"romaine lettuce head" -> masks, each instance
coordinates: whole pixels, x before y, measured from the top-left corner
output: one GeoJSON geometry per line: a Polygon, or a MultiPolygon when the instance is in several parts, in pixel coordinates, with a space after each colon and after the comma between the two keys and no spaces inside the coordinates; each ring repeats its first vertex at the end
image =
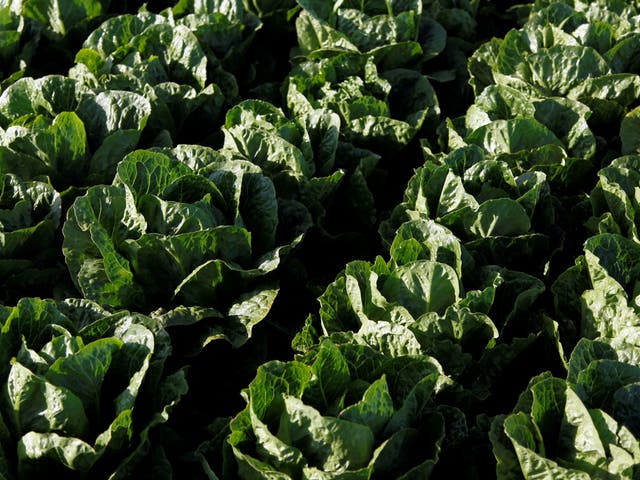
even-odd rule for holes
{"type": "Polygon", "coordinates": [[[78,187],[111,182],[117,163],[137,145],[151,113],[151,104],[144,96],[128,91],[121,90],[91,91],[72,79],[57,75],[51,75],[35,79],[26,77],[17,81],[5,90],[0,97],[0,125],[5,129],[0,131],[0,171],[17,174],[26,179],[37,179],[44,176],[49,177],[55,188],[61,191],[73,186],[78,187]]]}
{"type": "Polygon", "coordinates": [[[117,13],[126,7],[126,2],[112,2],[108,0],[81,0],[69,2],[62,5],[53,0],[39,0],[37,1],[5,1],[0,4],[0,61],[2,68],[0,79],[9,84],[24,75],[40,76],[55,71],[60,71],[60,67],[73,61],[73,56],[77,48],[77,42],[86,36],[94,28],[96,23],[109,14],[117,13]]]}
{"type": "MultiPolygon", "coordinates": [[[[423,49],[419,36],[421,24],[422,2],[416,1],[388,4],[381,2],[337,2],[333,7],[320,1],[297,0],[303,9],[296,20],[296,31],[301,52],[305,55],[316,58],[336,55],[337,51],[355,52],[371,55],[382,69],[394,68],[415,63],[423,56],[423,49]]],[[[437,42],[439,47],[443,50],[446,34],[440,24],[437,38],[427,37],[428,40],[437,42]]],[[[434,45],[428,43],[423,48],[433,54],[434,45]]]]}
{"type": "Polygon", "coordinates": [[[158,14],[142,11],[136,14],[118,15],[107,20],[86,39],[81,50],[76,54],[76,66],[70,70],[70,76],[93,88],[125,89],[144,95],[151,101],[152,110],[148,130],[151,137],[165,138],[168,132],[173,144],[201,140],[211,134],[222,116],[223,108],[238,101],[238,84],[252,81],[255,74],[250,66],[239,59],[245,57],[253,36],[260,23],[254,15],[245,15],[241,4],[232,9],[200,2],[190,6],[183,4],[175,7],[175,13],[168,11],[158,14]]]}
{"type": "MultiPolygon", "coordinates": [[[[627,2],[603,2],[536,2],[523,28],[511,30],[503,39],[495,39],[482,45],[470,59],[469,66],[472,84],[478,96],[490,85],[506,86],[533,100],[544,100],[556,97],[565,97],[589,107],[588,123],[595,135],[603,137],[612,147],[616,148],[617,125],[635,104],[640,96],[640,71],[636,59],[640,44],[640,38],[637,34],[637,7],[627,2]]],[[[581,110],[573,108],[577,115],[581,110]]]]}
{"type": "Polygon", "coordinates": [[[638,203],[637,185],[640,180],[640,158],[636,155],[629,155],[614,159],[609,165],[598,172],[599,181],[591,193],[590,200],[594,216],[590,221],[590,226],[599,233],[618,233],[640,244],[636,217],[640,207],[638,203]]]}
{"type": "MultiPolygon", "coordinates": [[[[534,171],[544,173],[557,196],[574,195],[583,190],[584,181],[591,181],[590,176],[594,171],[594,161],[602,152],[602,141],[591,128],[590,121],[593,112],[588,106],[577,100],[564,97],[532,97],[508,85],[498,84],[487,86],[468,109],[466,116],[444,122],[439,129],[439,143],[444,151],[459,156],[470,156],[468,146],[476,145],[489,154],[506,163],[517,174],[534,171]]],[[[423,142],[423,149],[427,158],[440,157],[431,153],[429,145],[423,142]]]]}
{"type": "Polygon", "coordinates": [[[18,80],[4,90],[0,98],[0,124],[4,129],[14,124],[21,125],[32,123],[40,114],[52,118],[58,114],[67,111],[76,111],[88,90],[72,79],[59,75],[48,75],[39,78],[25,77],[18,80]]]}
{"type": "MultiPolygon", "coordinates": [[[[300,53],[310,58],[332,57],[339,52],[355,52],[370,55],[381,70],[403,67],[415,67],[431,59],[464,50],[464,42],[472,43],[476,35],[475,7],[468,2],[422,2],[418,1],[396,2],[365,2],[343,1],[337,2],[332,6],[317,0],[297,0],[302,9],[296,20],[296,28],[300,53]]],[[[450,68],[454,62],[448,62],[444,59],[445,64],[450,68]]]]}
{"type": "Polygon", "coordinates": [[[438,363],[426,356],[404,356],[390,358],[368,347],[349,343],[336,343],[327,339],[298,359],[290,362],[271,361],[260,367],[255,378],[243,393],[248,406],[231,421],[231,433],[227,441],[234,460],[227,465],[229,475],[245,479],[276,475],[280,478],[322,478],[333,479],[356,478],[428,478],[438,459],[446,428],[445,415],[440,411],[436,397],[450,382],[442,373],[438,363]]]}
{"type": "Polygon", "coordinates": [[[296,199],[305,205],[312,214],[316,225],[335,234],[344,233],[332,225],[343,223],[352,231],[369,228],[375,220],[374,199],[366,181],[380,157],[374,153],[340,140],[341,120],[337,114],[326,108],[314,109],[298,117],[289,118],[278,108],[267,102],[256,100],[247,100],[231,108],[226,114],[224,149],[236,158],[243,158],[256,164],[273,180],[279,197],[296,199]]]}
{"type": "Polygon", "coordinates": [[[0,283],[2,287],[2,302],[11,302],[29,292],[34,294],[51,295],[54,287],[61,276],[57,234],[60,223],[62,211],[60,194],[48,183],[36,181],[23,181],[20,177],[10,174],[0,174],[0,283]]]}
{"type": "Polygon", "coordinates": [[[156,86],[161,83],[171,82],[192,87],[199,91],[212,83],[218,84],[226,98],[234,98],[238,93],[238,86],[234,73],[239,73],[247,67],[238,60],[244,55],[254,33],[260,26],[259,20],[253,15],[245,15],[241,3],[235,8],[225,10],[223,5],[211,5],[201,2],[186,9],[184,4],[174,9],[176,13],[168,12],[156,14],[145,11],[112,17],[106,21],[89,36],[76,56],[76,66],[69,71],[72,76],[90,85],[123,82],[140,87],[144,85],[156,86]]]}
{"type": "Polygon", "coordinates": [[[171,407],[187,391],[183,370],[167,377],[163,372],[165,360],[171,351],[168,336],[158,324],[147,317],[127,312],[110,313],[90,301],[69,299],[59,303],[33,298],[22,298],[15,307],[3,307],[0,317],[0,340],[2,361],[0,376],[4,385],[0,407],[0,421],[3,433],[0,443],[0,471],[5,478],[36,478],[45,468],[52,474],[64,476],[79,473],[84,475],[112,473],[116,476],[132,469],[145,460],[144,452],[150,447],[149,432],[154,426],[166,421],[171,407]]]}
{"type": "Polygon", "coordinates": [[[319,298],[320,310],[317,322],[312,317],[294,342],[296,348],[304,350],[315,341],[318,331],[327,336],[348,334],[352,341],[375,349],[391,357],[406,355],[428,355],[438,360],[447,375],[460,384],[463,390],[456,401],[477,406],[496,399],[492,396],[508,376],[515,375],[512,365],[527,361],[528,356],[544,351],[549,363],[560,362],[557,347],[545,345],[551,323],[537,312],[536,303],[545,289],[544,282],[527,274],[492,265],[471,267],[473,261],[459,239],[448,229],[430,220],[411,220],[402,225],[392,245],[390,262],[385,262],[380,256],[373,264],[363,261],[350,262],[319,298]]]}
{"type": "Polygon", "coordinates": [[[205,328],[206,343],[227,331],[239,332],[237,342],[242,343],[253,325],[267,314],[277,292],[277,287],[269,274],[277,269],[283,259],[301,240],[310,223],[308,211],[295,200],[278,200],[272,181],[256,165],[240,160],[230,161],[210,148],[182,146],[166,152],[137,150],[120,163],[113,185],[92,187],[70,207],[63,230],[63,250],[69,270],[80,292],[86,297],[104,305],[137,309],[147,312],[162,309],[159,313],[168,325],[194,324],[207,317],[220,324],[212,329],[205,328]]]}
{"type": "Polygon", "coordinates": [[[42,35],[54,40],[61,40],[70,33],[81,32],[91,24],[91,20],[102,17],[109,11],[110,0],[88,0],[72,2],[61,7],[52,0],[34,2],[8,2],[13,13],[21,16],[26,21],[32,23],[30,27],[42,35]]]}
{"type": "Polygon", "coordinates": [[[143,77],[145,83],[156,84],[169,79],[199,88],[203,88],[207,82],[207,58],[195,35],[187,28],[183,26],[171,25],[168,18],[148,12],[141,12],[135,15],[130,14],[117,16],[106,21],[85,40],[83,49],[77,54],[78,68],[71,71],[72,75],[84,81],[92,77],[96,82],[102,75],[115,74],[143,77]]]}
{"type": "Polygon", "coordinates": [[[581,294],[582,317],[580,328],[581,335],[588,338],[604,337],[611,338],[621,337],[626,328],[636,328],[640,323],[639,311],[637,302],[640,256],[640,246],[634,241],[614,233],[603,233],[589,238],[585,243],[585,262],[591,285],[581,294]]]}
{"type": "Polygon", "coordinates": [[[606,478],[632,478],[640,456],[636,439],[630,431],[601,409],[591,407],[576,392],[573,385],[549,375],[534,380],[527,394],[530,398],[529,405],[524,405],[508,416],[498,416],[494,421],[491,434],[495,455],[498,461],[497,470],[498,478],[541,476],[556,478],[590,479],[599,476],[606,478]]]}
{"type": "Polygon", "coordinates": [[[565,32],[571,35],[582,44],[592,45],[604,54],[611,49],[612,45],[624,38],[629,38],[629,34],[634,34],[637,29],[640,10],[637,2],[626,2],[607,0],[599,0],[591,2],[587,2],[580,0],[570,0],[561,2],[546,1],[535,1],[526,24],[539,26],[552,25],[560,28],[565,32]]]}
{"type": "Polygon", "coordinates": [[[476,99],[466,112],[465,123],[466,131],[461,133],[467,143],[479,144],[492,153],[513,153],[524,150],[531,151],[545,147],[555,146],[563,148],[568,156],[591,160],[596,152],[596,138],[589,126],[588,121],[592,113],[591,109],[577,100],[563,97],[531,98],[514,88],[501,84],[488,86],[476,99]]]}
{"type": "Polygon", "coordinates": [[[344,139],[358,145],[378,151],[388,152],[410,142],[425,123],[429,124],[437,120],[439,115],[438,101],[429,80],[417,71],[399,68],[379,73],[370,56],[359,54],[346,53],[325,59],[305,61],[294,66],[288,79],[287,94],[287,106],[294,115],[300,116],[317,108],[327,108],[339,114],[343,125],[341,132],[344,139]]]}
{"type": "MultiPolygon", "coordinates": [[[[446,155],[428,155],[424,166],[420,167],[409,181],[402,203],[394,209],[389,220],[382,223],[381,231],[387,244],[391,243],[396,230],[405,221],[417,219],[431,219],[448,228],[463,241],[465,246],[479,265],[495,264],[535,274],[542,273],[531,269],[530,258],[549,258],[552,251],[549,235],[554,219],[551,191],[545,173],[532,169],[521,173],[520,156],[502,155],[472,145],[457,149],[446,155]]],[[[501,139],[486,135],[488,140],[498,143],[501,139]]],[[[542,267],[545,261],[538,261],[537,266],[542,267]]]]}
{"type": "Polygon", "coordinates": [[[593,478],[632,478],[637,476],[640,453],[638,446],[637,397],[640,370],[637,366],[615,360],[615,353],[611,347],[584,339],[576,347],[569,363],[569,377],[565,380],[554,377],[548,372],[533,378],[510,415],[499,415],[494,419],[490,435],[497,462],[496,472],[499,478],[513,478],[541,476],[556,478],[588,479],[593,478]]]}
{"type": "Polygon", "coordinates": [[[19,15],[12,11],[10,6],[2,6],[0,9],[0,37],[2,40],[0,50],[0,62],[3,66],[0,72],[0,80],[4,80],[16,72],[20,72],[20,60],[23,56],[22,51],[24,48],[21,44],[21,40],[24,30],[24,24],[22,23],[19,15]]]}

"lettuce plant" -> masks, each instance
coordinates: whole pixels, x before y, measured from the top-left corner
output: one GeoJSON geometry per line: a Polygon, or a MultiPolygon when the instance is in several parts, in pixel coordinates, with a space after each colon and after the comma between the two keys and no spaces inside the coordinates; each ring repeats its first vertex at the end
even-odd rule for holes
{"type": "Polygon", "coordinates": [[[138,2],[134,0],[115,2],[108,0],[79,0],[61,3],[57,0],[44,0],[24,1],[6,0],[0,3],[0,26],[2,70],[0,78],[7,86],[24,75],[39,76],[61,72],[72,63],[77,46],[96,24],[108,16],[123,12],[133,7],[138,2]]]}
{"type": "Polygon", "coordinates": [[[61,275],[58,249],[56,245],[56,233],[60,224],[62,210],[60,194],[48,183],[36,181],[24,181],[14,174],[0,174],[0,280],[3,292],[1,301],[11,301],[30,289],[33,293],[50,294],[53,286],[61,275]]]}
{"type": "Polygon", "coordinates": [[[229,456],[226,467],[230,474],[242,479],[261,478],[321,478],[325,479],[412,478],[428,478],[437,460],[445,432],[445,416],[439,411],[436,397],[448,382],[435,361],[427,357],[405,356],[390,358],[368,347],[349,343],[335,343],[327,339],[298,359],[290,362],[271,361],[260,367],[255,378],[242,393],[248,406],[231,421],[231,433],[228,438],[229,456]]]}
{"type": "MultiPolygon", "coordinates": [[[[590,127],[607,142],[607,146],[614,147],[619,123],[640,96],[640,82],[638,67],[630,60],[638,46],[638,36],[633,32],[636,7],[617,2],[599,2],[587,4],[583,2],[536,2],[524,28],[511,30],[503,39],[495,39],[482,45],[470,59],[470,73],[477,96],[491,85],[503,85],[514,89],[533,99],[566,98],[587,106],[590,112],[587,116],[590,127]],[[611,3],[617,4],[613,9],[611,3]]],[[[581,109],[569,106],[579,115],[581,109]]]]}
{"type": "MultiPolygon", "coordinates": [[[[513,375],[511,368],[539,349],[554,352],[553,322],[536,311],[536,303],[545,288],[541,281],[529,275],[494,265],[476,266],[461,242],[451,231],[431,220],[411,220],[401,226],[391,248],[391,259],[386,263],[380,256],[373,264],[362,261],[352,261],[320,297],[319,323],[311,319],[293,344],[303,348],[314,341],[316,329],[325,335],[337,335],[348,331],[356,342],[372,347],[389,356],[412,354],[429,356],[438,360],[445,372],[463,388],[454,401],[477,407],[484,402],[495,402],[493,394],[507,375],[513,375]]],[[[547,357],[550,364],[560,360],[556,351],[547,357]]]]}
{"type": "Polygon", "coordinates": [[[438,0],[427,2],[418,1],[396,2],[388,1],[370,2],[340,1],[331,5],[315,0],[298,0],[301,10],[296,19],[298,46],[291,54],[295,58],[301,56],[310,61],[332,57],[340,53],[361,54],[372,58],[380,72],[398,68],[408,68],[425,73],[435,81],[439,96],[444,95],[448,100],[441,106],[448,111],[458,111],[464,104],[470,90],[466,84],[468,78],[466,60],[475,47],[477,2],[462,1],[452,2],[438,0]],[[466,94],[460,98],[461,91],[466,94]]]}
{"type": "Polygon", "coordinates": [[[132,92],[120,90],[91,91],[74,80],[58,75],[52,75],[34,79],[27,76],[17,81],[4,91],[0,97],[0,125],[5,129],[0,131],[0,171],[19,174],[23,179],[35,179],[46,175],[57,190],[62,191],[70,187],[80,187],[113,180],[117,163],[138,144],[151,112],[151,105],[145,97],[132,92]]]}
{"type": "Polygon", "coordinates": [[[220,323],[228,314],[231,318],[203,335],[205,344],[226,329],[233,343],[244,341],[252,326],[266,315],[277,293],[277,282],[270,280],[268,274],[276,270],[282,260],[301,239],[309,225],[308,211],[298,202],[277,199],[273,184],[256,165],[240,160],[229,161],[209,148],[184,146],[164,153],[157,151],[135,151],[120,163],[113,185],[92,187],[70,207],[63,229],[64,237],[63,250],[69,270],[80,292],[86,297],[104,305],[119,308],[134,308],[146,312],[162,308],[164,322],[171,324],[197,323],[201,318],[211,318],[220,323]],[[208,173],[197,173],[206,168],[208,173]]]}
{"type": "Polygon", "coordinates": [[[86,83],[92,85],[100,83],[100,77],[114,74],[123,81],[135,82],[136,77],[144,83],[154,84],[171,81],[201,89],[207,84],[208,64],[207,56],[193,31],[184,25],[176,25],[165,16],[148,12],[141,12],[135,15],[121,15],[108,20],[85,40],[83,48],[77,55],[77,66],[71,71],[72,75],[86,83]]]}
{"type": "Polygon", "coordinates": [[[628,304],[623,287],[624,279],[617,268],[631,259],[628,255],[611,259],[610,253],[624,254],[626,249],[636,249],[635,244],[609,234],[590,238],[585,247],[586,260],[594,288],[584,292],[582,296],[585,313],[583,320],[583,337],[576,344],[567,363],[567,379],[555,378],[548,372],[532,379],[527,389],[521,396],[511,414],[498,416],[494,419],[490,436],[498,463],[496,468],[497,478],[517,478],[543,475],[555,478],[636,478],[640,462],[638,408],[638,388],[640,376],[637,335],[640,322],[636,307],[628,304]],[[605,301],[603,293],[605,288],[611,289],[605,301]]]}
{"type": "Polygon", "coordinates": [[[570,352],[581,338],[593,339],[613,345],[623,361],[634,363],[636,330],[640,324],[639,310],[636,304],[638,272],[637,262],[640,257],[640,248],[636,242],[617,233],[601,233],[588,238],[584,244],[583,254],[575,260],[575,264],[560,275],[551,288],[555,298],[555,316],[565,332],[565,351],[570,352]]]}
{"type": "Polygon", "coordinates": [[[3,67],[0,73],[0,80],[5,80],[20,69],[19,59],[21,56],[21,39],[24,29],[24,25],[19,16],[12,12],[10,6],[2,6],[0,9],[0,35],[2,47],[0,47],[0,57],[3,67]]]}
{"type": "MultiPolygon", "coordinates": [[[[224,148],[260,166],[273,179],[279,197],[297,199],[307,206],[314,216],[314,223],[323,229],[330,230],[336,216],[346,217],[345,223],[351,226],[350,230],[370,227],[375,218],[373,195],[367,185],[367,178],[376,166],[379,156],[371,151],[359,148],[340,140],[341,120],[337,114],[326,108],[315,109],[293,119],[288,119],[280,109],[267,102],[249,100],[240,103],[229,110],[223,130],[225,135],[224,148]]],[[[335,235],[343,232],[332,230],[335,235]]]]}
{"type": "Polygon", "coordinates": [[[617,158],[609,165],[598,172],[599,182],[589,196],[594,216],[591,220],[592,227],[599,233],[609,232],[621,234],[636,242],[640,242],[636,220],[637,212],[640,207],[636,198],[636,191],[640,173],[640,160],[635,154],[617,158]]]}
{"type": "Polygon", "coordinates": [[[487,152],[505,161],[519,172],[540,171],[545,173],[558,196],[582,190],[582,185],[594,171],[594,160],[602,155],[602,141],[592,128],[590,122],[593,112],[588,106],[577,100],[563,97],[547,97],[531,96],[506,84],[494,84],[486,87],[469,107],[465,116],[446,121],[440,128],[439,142],[445,152],[470,145],[477,145],[487,152]]]}
{"type": "Polygon", "coordinates": [[[393,237],[395,228],[410,219],[429,218],[448,228],[464,242],[466,248],[479,264],[494,264],[538,274],[542,273],[529,270],[527,266],[528,259],[533,255],[539,258],[549,258],[551,251],[549,232],[554,220],[551,192],[544,173],[533,170],[520,173],[517,162],[508,163],[514,157],[504,158],[498,155],[487,154],[480,148],[469,146],[454,150],[448,155],[432,156],[427,151],[427,160],[424,166],[418,169],[410,180],[402,202],[392,213],[390,220],[382,225],[382,233],[388,243],[393,237]]]}
{"type": "MultiPolygon", "coordinates": [[[[417,61],[425,51],[436,55],[444,45],[442,37],[446,35],[441,26],[435,35],[430,36],[425,33],[423,38],[418,38],[421,24],[422,2],[418,1],[395,4],[380,2],[338,2],[333,6],[317,1],[302,1],[297,1],[303,8],[296,20],[296,26],[298,41],[301,51],[308,56],[320,57],[334,55],[336,50],[370,54],[382,69],[403,66],[417,61]]],[[[437,23],[433,30],[440,26],[437,23]]]]}
{"type": "Polygon", "coordinates": [[[86,39],[82,48],[76,56],[76,66],[70,70],[70,76],[87,86],[131,90],[148,98],[151,103],[150,135],[169,135],[169,145],[180,142],[185,134],[195,137],[194,130],[203,137],[211,132],[204,132],[201,124],[214,126],[226,98],[231,101],[238,95],[238,88],[234,76],[223,69],[213,52],[209,54],[204,42],[208,41],[214,43],[217,51],[226,51],[231,45],[216,45],[224,38],[223,32],[241,31],[240,27],[226,25],[229,21],[224,15],[188,15],[179,20],[147,12],[141,12],[135,15],[122,15],[109,19],[86,39]]]}
{"type": "Polygon", "coordinates": [[[250,66],[240,60],[245,55],[260,21],[253,15],[245,12],[241,2],[227,2],[217,3],[197,2],[191,5],[182,4],[158,14],[142,11],[135,14],[116,16],[106,21],[87,38],[76,56],[76,66],[69,71],[71,76],[92,87],[109,85],[110,88],[131,90],[146,96],[153,105],[148,134],[156,136],[156,143],[174,144],[201,140],[212,133],[221,116],[223,106],[227,107],[238,100],[239,86],[252,81],[255,75],[250,66]]]}
{"type": "Polygon", "coordinates": [[[419,64],[438,56],[446,48],[448,35],[464,34],[468,39],[475,34],[474,8],[467,2],[460,2],[455,7],[439,1],[433,2],[410,1],[406,2],[367,2],[341,1],[332,6],[313,0],[297,0],[302,9],[296,20],[296,27],[300,51],[307,56],[317,58],[334,55],[336,51],[356,52],[371,55],[381,70],[419,64]]]}
{"type": "Polygon", "coordinates": [[[425,124],[435,121],[439,115],[438,99],[427,77],[414,70],[398,68],[379,73],[370,56],[357,53],[344,53],[328,58],[304,61],[294,66],[287,81],[287,107],[297,117],[318,108],[327,108],[339,114],[343,126],[341,132],[344,139],[358,146],[386,152],[409,143],[425,124]]]}
{"type": "Polygon", "coordinates": [[[597,403],[587,392],[591,387],[594,380],[609,376],[618,378],[633,376],[632,372],[638,368],[608,360],[593,359],[575,379],[565,380],[553,377],[549,374],[534,378],[510,415],[497,417],[492,426],[491,437],[498,462],[496,469],[497,479],[542,477],[579,479],[604,478],[633,478],[637,476],[640,457],[637,436],[628,427],[611,416],[611,409],[597,403]]]}
{"type": "Polygon", "coordinates": [[[143,316],[126,312],[111,314],[92,302],[71,300],[59,303],[32,298],[24,298],[14,307],[3,307],[0,316],[0,339],[2,361],[0,371],[3,385],[0,415],[2,434],[0,441],[0,472],[4,478],[30,478],[46,470],[55,475],[92,475],[108,473],[118,477],[134,471],[150,448],[149,432],[154,426],[166,421],[171,408],[187,390],[183,371],[163,377],[163,365],[170,351],[168,337],[158,324],[143,316]]]}

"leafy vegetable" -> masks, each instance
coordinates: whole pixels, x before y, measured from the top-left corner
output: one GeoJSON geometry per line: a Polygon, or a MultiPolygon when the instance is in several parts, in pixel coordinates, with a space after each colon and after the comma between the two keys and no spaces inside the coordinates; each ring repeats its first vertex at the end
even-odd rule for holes
{"type": "Polygon", "coordinates": [[[113,315],[90,302],[68,300],[63,303],[24,297],[16,306],[3,311],[0,335],[3,359],[1,374],[4,386],[0,414],[3,427],[2,445],[3,474],[14,478],[37,475],[45,464],[50,471],[63,475],[76,471],[85,473],[110,471],[116,476],[123,469],[112,462],[117,458],[131,465],[143,462],[145,457],[135,448],[145,445],[147,432],[156,425],[166,421],[168,411],[186,391],[183,371],[161,378],[164,362],[170,351],[167,334],[148,318],[127,312],[120,312],[113,315]]]}
{"type": "Polygon", "coordinates": [[[0,122],[6,130],[0,132],[0,168],[5,172],[18,174],[27,180],[47,175],[55,187],[61,191],[71,186],[79,187],[110,181],[115,173],[115,167],[125,154],[133,150],[139,141],[151,112],[151,107],[147,99],[135,93],[121,90],[110,90],[93,93],[72,79],[56,75],[35,79],[27,77],[19,80],[4,91],[0,97],[0,122]]]}
{"type": "Polygon", "coordinates": [[[527,156],[500,155],[500,151],[487,154],[473,145],[452,151],[449,155],[428,156],[424,166],[418,169],[410,180],[404,196],[404,202],[394,209],[390,220],[382,225],[382,234],[387,242],[391,243],[395,229],[405,221],[419,219],[431,219],[448,228],[465,242],[465,246],[479,264],[497,264],[528,272],[528,259],[534,256],[540,259],[548,258],[551,251],[551,243],[547,233],[554,221],[554,211],[549,187],[544,172],[534,170],[522,172],[520,160],[526,165],[527,156]]]}
{"type": "Polygon", "coordinates": [[[227,161],[211,150],[196,148],[197,158],[187,145],[164,153],[157,151],[135,151],[119,164],[114,185],[92,187],[71,206],[63,230],[64,236],[63,251],[73,279],[84,296],[104,305],[119,308],[135,308],[147,312],[160,308],[176,310],[162,313],[162,322],[167,326],[197,323],[203,318],[212,318],[216,323],[228,315],[233,323],[226,328],[224,324],[206,329],[201,341],[205,344],[220,335],[231,338],[232,343],[242,343],[251,332],[251,326],[266,316],[278,290],[266,275],[278,268],[282,259],[301,239],[307,226],[305,207],[293,201],[278,201],[272,182],[255,165],[241,161],[227,161]],[[281,215],[285,214],[303,220],[290,226],[281,215]],[[190,159],[197,159],[201,164],[189,164],[190,159]]]}
{"type": "Polygon", "coordinates": [[[0,174],[0,280],[3,286],[3,301],[10,301],[30,290],[35,293],[47,292],[62,274],[61,265],[57,264],[57,249],[55,243],[55,235],[60,223],[61,211],[61,197],[48,183],[33,181],[24,181],[14,174],[0,174]]]}
{"type": "Polygon", "coordinates": [[[341,132],[346,140],[365,147],[370,146],[387,149],[407,144],[418,132],[424,123],[437,119],[439,112],[438,102],[433,89],[428,79],[415,70],[398,68],[378,74],[376,67],[369,56],[353,53],[346,53],[320,60],[303,62],[295,66],[288,79],[287,106],[297,116],[306,114],[317,108],[327,108],[339,114],[344,125],[341,132]]]}
{"type": "Polygon", "coordinates": [[[337,344],[325,339],[318,347],[296,361],[265,363],[258,371],[256,377],[244,392],[247,406],[231,423],[230,443],[237,467],[232,467],[240,478],[253,478],[257,475],[278,475],[282,478],[292,478],[320,476],[324,478],[380,478],[391,475],[395,478],[409,478],[414,475],[428,476],[437,460],[444,433],[444,417],[438,410],[435,397],[447,382],[437,363],[425,357],[404,356],[391,359],[369,348],[351,344],[337,344]]]}

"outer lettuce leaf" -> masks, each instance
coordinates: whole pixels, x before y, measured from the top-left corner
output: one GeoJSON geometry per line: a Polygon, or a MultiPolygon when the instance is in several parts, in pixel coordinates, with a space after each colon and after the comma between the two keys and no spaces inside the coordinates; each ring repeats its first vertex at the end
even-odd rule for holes
{"type": "Polygon", "coordinates": [[[532,119],[518,119],[514,120],[498,120],[482,126],[475,130],[466,138],[467,142],[481,146],[490,154],[513,153],[526,149],[533,149],[549,144],[562,145],[555,135],[543,125],[532,119]]]}

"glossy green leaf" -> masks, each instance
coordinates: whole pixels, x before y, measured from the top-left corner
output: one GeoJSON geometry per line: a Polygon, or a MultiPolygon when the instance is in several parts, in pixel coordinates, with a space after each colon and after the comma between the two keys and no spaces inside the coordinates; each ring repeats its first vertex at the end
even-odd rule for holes
{"type": "Polygon", "coordinates": [[[296,446],[308,458],[313,459],[312,464],[325,471],[332,472],[346,467],[352,470],[365,466],[369,461],[373,450],[374,438],[370,429],[366,426],[332,417],[324,417],[315,409],[305,405],[295,397],[285,396],[285,410],[281,418],[277,435],[288,444],[296,446]]]}

